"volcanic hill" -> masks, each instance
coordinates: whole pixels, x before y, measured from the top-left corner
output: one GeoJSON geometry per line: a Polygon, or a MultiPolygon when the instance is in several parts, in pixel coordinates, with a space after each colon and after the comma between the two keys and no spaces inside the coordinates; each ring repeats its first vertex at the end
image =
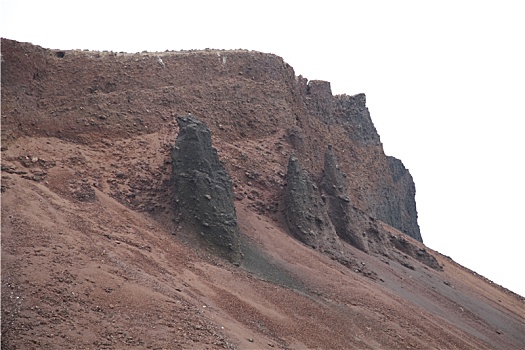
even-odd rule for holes
{"type": "Polygon", "coordinates": [[[467,269],[424,245],[417,221],[414,180],[401,161],[385,154],[366,105],[365,94],[333,96],[328,82],[306,80],[278,56],[258,52],[212,50],[126,54],[122,53],[48,49],[3,38],[1,43],[2,125],[2,208],[1,293],[2,349],[525,349],[524,298],[467,269]]]}

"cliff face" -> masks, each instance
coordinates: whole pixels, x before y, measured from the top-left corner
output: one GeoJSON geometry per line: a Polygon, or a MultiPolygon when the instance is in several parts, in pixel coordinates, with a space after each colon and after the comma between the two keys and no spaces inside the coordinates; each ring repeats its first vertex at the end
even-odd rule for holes
{"type": "Polygon", "coordinates": [[[366,230],[362,222],[356,218],[353,206],[348,195],[346,180],[346,175],[341,171],[330,144],[324,156],[324,163],[323,174],[321,180],[321,187],[331,221],[332,222],[339,237],[361,250],[366,251],[366,243],[361,232],[366,230]]]}
{"type": "Polygon", "coordinates": [[[390,206],[396,210],[390,210],[397,215],[391,215],[391,219],[388,221],[392,223],[390,224],[410,236],[422,242],[422,238],[417,220],[417,213],[415,197],[415,185],[410,173],[399,159],[389,156],[388,158],[393,176],[394,185],[393,196],[391,197],[395,202],[390,206]]]}
{"type": "Polygon", "coordinates": [[[293,156],[289,159],[287,172],[286,176],[287,184],[285,195],[285,202],[286,218],[291,232],[299,240],[315,249],[328,250],[335,248],[338,244],[336,233],[318,191],[318,187],[313,183],[308,174],[304,172],[299,161],[296,157],[293,156]]]}
{"type": "MultiPolygon", "coordinates": [[[[339,159],[342,169],[349,174],[348,181],[350,185],[348,191],[357,206],[373,216],[422,242],[419,226],[417,222],[417,212],[415,204],[415,186],[411,176],[400,160],[385,155],[377,132],[374,126],[366,104],[366,96],[362,94],[351,96],[344,95],[332,96],[330,83],[321,81],[312,81],[307,84],[306,95],[306,103],[309,114],[318,118],[323,124],[328,125],[329,132],[341,132],[335,140],[339,153],[339,159]]],[[[317,138],[311,143],[318,143],[317,138]]]]}
{"type": "MultiPolygon", "coordinates": [[[[190,113],[199,117],[208,125],[217,139],[219,154],[223,145],[235,143],[240,146],[248,140],[260,141],[270,138],[288,140],[287,144],[275,144],[271,161],[279,165],[284,173],[289,154],[296,152],[309,172],[319,177],[323,167],[323,155],[328,143],[332,145],[342,169],[347,175],[348,194],[354,205],[365,212],[421,241],[413,197],[414,186],[409,173],[399,181],[397,169],[385,154],[367,108],[365,95],[333,96],[328,82],[311,81],[295,76],[293,69],[277,56],[247,51],[200,51],[130,54],[48,50],[3,39],[2,85],[3,137],[6,142],[22,135],[49,136],[90,144],[105,138],[121,138],[154,133],[164,125],[172,123],[175,116],[190,113]]],[[[251,159],[242,156],[224,163],[232,176],[237,196],[244,196],[247,182],[274,192],[278,191],[281,180],[251,159]],[[245,171],[258,174],[256,181],[245,178],[245,171]]],[[[260,208],[275,207],[275,201],[268,198],[256,198],[260,208]]],[[[233,152],[243,153],[238,146],[233,152]]]]}

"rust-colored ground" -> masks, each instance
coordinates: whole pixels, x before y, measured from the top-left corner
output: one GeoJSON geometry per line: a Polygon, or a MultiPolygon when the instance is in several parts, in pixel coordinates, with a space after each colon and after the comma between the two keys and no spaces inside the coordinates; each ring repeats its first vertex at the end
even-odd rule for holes
{"type": "MultiPolygon", "coordinates": [[[[451,261],[438,255],[444,271],[436,271],[412,260],[413,271],[396,262],[354,251],[357,260],[378,275],[376,280],[364,277],[294,240],[274,220],[256,213],[245,200],[236,202],[246,260],[239,269],[183,244],[186,233],[177,231],[177,223],[170,219],[170,209],[156,216],[127,208],[107,194],[107,183],[117,176],[110,164],[114,155],[100,148],[81,146],[47,138],[20,138],[3,153],[3,171],[2,218],[2,343],[5,349],[188,348],[320,348],[324,349],[347,348],[439,348],[520,348],[523,344],[523,299],[482,279],[451,261]],[[99,181],[86,171],[98,164],[99,181]],[[42,182],[30,178],[46,172],[42,182]]],[[[131,151],[146,138],[126,139],[127,158],[137,161],[147,155],[131,151]]]]}
{"type": "MultiPolygon", "coordinates": [[[[375,272],[370,277],[342,265],[298,242],[287,233],[282,214],[280,189],[284,186],[285,162],[292,149],[280,124],[285,116],[299,111],[294,96],[277,92],[286,88],[268,58],[252,53],[259,66],[243,67],[242,84],[236,87],[238,73],[215,71],[214,79],[194,78],[204,70],[206,57],[218,54],[210,51],[185,63],[178,84],[163,87],[165,75],[155,73],[161,67],[154,56],[144,67],[145,79],[137,78],[138,71],[111,77],[92,70],[81,70],[90,60],[77,53],[71,64],[33,47],[2,42],[2,89],[2,188],[1,239],[2,349],[432,349],[525,349],[524,299],[426,248],[443,266],[443,271],[434,270],[407,256],[407,264],[346,247],[362,270],[375,272]],[[185,231],[172,207],[170,148],[178,131],[172,116],[187,109],[206,120],[213,132],[214,143],[233,178],[244,257],[242,265],[238,267],[218,259],[193,243],[192,232],[185,231]],[[234,101],[223,98],[235,94],[242,101],[250,98],[254,115],[239,121],[226,115],[243,110],[234,101]],[[162,93],[171,94],[175,105],[162,105],[162,93]],[[257,80],[262,77],[275,78],[274,85],[257,80]],[[213,93],[217,93],[217,104],[209,104],[213,93]],[[250,96],[246,91],[260,91],[250,96]]],[[[305,141],[312,142],[305,154],[318,147],[319,155],[311,153],[305,164],[316,170],[325,147],[319,139],[326,136],[339,150],[345,149],[344,132],[315,123],[315,119],[304,119],[305,141]]],[[[356,168],[345,170],[352,175],[351,188],[372,188],[382,174],[358,177],[380,161],[378,148],[362,149],[350,144],[356,168]]],[[[114,71],[119,58],[101,63],[106,73],[114,71]]],[[[140,68],[131,64],[147,56],[139,55],[124,58],[131,70],[140,68]]],[[[356,197],[352,200],[365,209],[367,202],[356,197]]],[[[383,225],[393,235],[403,234],[388,226],[383,225]]],[[[164,59],[165,66],[180,64],[164,59]]],[[[423,245],[407,237],[411,245],[423,245]]]]}

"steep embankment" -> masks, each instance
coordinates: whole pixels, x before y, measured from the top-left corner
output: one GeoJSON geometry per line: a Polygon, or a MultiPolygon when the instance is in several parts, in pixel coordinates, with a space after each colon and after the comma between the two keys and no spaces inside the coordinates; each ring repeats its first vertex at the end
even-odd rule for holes
{"type": "MultiPolygon", "coordinates": [[[[364,105],[364,95],[332,97],[326,82],[306,82],[278,57],[259,53],[215,51],[129,55],[45,50],[31,45],[2,40],[2,349],[116,348],[385,348],[496,348],[523,349],[523,299],[481,278],[386,224],[402,223],[397,226],[409,233],[415,219],[406,193],[414,186],[407,172],[397,160],[386,158],[364,105]],[[205,121],[212,131],[212,141],[232,178],[243,262],[238,268],[202,248],[198,249],[172,201],[176,198],[172,178],[172,146],[180,130],[174,116],[190,112],[205,121]],[[312,249],[291,237],[283,212],[288,158],[294,153],[324,193],[327,201],[348,195],[348,202],[355,206],[354,215],[388,239],[388,256],[374,255],[374,245],[364,241],[360,251],[341,239],[347,261],[312,249]],[[442,270],[429,267],[429,262],[417,257],[433,256],[442,270]],[[328,144],[333,144],[333,160],[323,158],[328,144]],[[334,167],[346,175],[347,187],[336,185],[342,176],[334,167]],[[332,180],[322,181],[322,169],[332,173],[332,180]],[[329,182],[342,189],[331,193],[329,182]]],[[[343,220],[340,231],[349,223],[343,220]]]]}
{"type": "MultiPolygon", "coordinates": [[[[252,148],[245,143],[270,139],[261,155],[276,163],[284,174],[292,144],[305,166],[314,174],[320,174],[323,164],[323,155],[328,144],[333,145],[334,151],[349,179],[349,194],[356,206],[421,241],[415,206],[405,206],[405,198],[414,192],[409,174],[405,175],[408,183],[396,180],[365,105],[365,95],[333,97],[328,82],[311,81],[295,76],[293,69],[278,56],[246,51],[220,51],[124,54],[102,52],[60,51],[45,50],[31,45],[4,40],[2,52],[5,63],[2,71],[4,123],[4,137],[8,139],[22,135],[47,136],[89,144],[101,142],[105,138],[121,138],[156,132],[162,126],[173,122],[174,116],[192,113],[206,123],[218,141],[216,146],[220,152],[225,142],[232,160],[225,162],[235,184],[244,186],[250,181],[253,186],[277,192],[283,183],[279,173],[269,173],[265,167],[255,162],[261,156],[252,157],[243,150],[252,148]]],[[[257,198],[261,209],[274,204],[268,198],[257,198]]],[[[238,195],[247,195],[238,189],[238,195]]]]}

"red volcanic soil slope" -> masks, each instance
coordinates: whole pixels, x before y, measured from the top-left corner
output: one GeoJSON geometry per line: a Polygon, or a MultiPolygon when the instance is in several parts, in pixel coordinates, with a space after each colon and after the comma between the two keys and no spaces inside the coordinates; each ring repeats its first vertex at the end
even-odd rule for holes
{"type": "MultiPolygon", "coordinates": [[[[178,88],[179,106],[174,112],[187,112],[195,95],[223,88],[218,82],[193,83],[191,74],[184,78],[188,86],[155,86],[136,77],[136,72],[108,82],[136,87],[119,90],[100,77],[98,93],[82,85],[88,74],[80,64],[66,65],[60,59],[99,60],[108,73],[117,61],[101,62],[102,53],[65,52],[65,57],[35,46],[2,40],[2,132],[1,293],[2,349],[461,349],[524,349],[524,298],[494,284],[407,236],[406,241],[412,246],[426,250],[436,258],[444,270],[432,269],[406,254],[404,262],[362,252],[342,242],[356,264],[349,268],[294,239],[288,232],[280,205],[287,156],[294,151],[278,123],[273,130],[263,121],[258,131],[255,118],[252,130],[225,117],[220,121],[219,107],[195,100],[195,108],[209,108],[205,114],[194,113],[208,122],[212,130],[214,145],[233,178],[239,227],[244,258],[239,267],[218,258],[192,240],[193,233],[184,228],[172,203],[170,150],[179,130],[169,109],[155,109],[151,100],[178,88]],[[131,99],[124,112],[115,101],[131,99]]],[[[256,71],[246,84],[261,85],[253,109],[264,108],[268,100],[277,115],[296,105],[291,95],[282,99],[257,80],[256,71]]],[[[173,53],[190,56],[194,66],[211,55],[227,56],[229,52],[173,53]]],[[[169,57],[159,62],[156,55],[143,69],[159,69],[170,64],[169,57]]],[[[382,229],[397,237],[405,234],[382,222],[382,229]]],[[[260,53],[234,52],[230,55],[252,55],[262,60],[260,53]]],[[[143,60],[145,55],[131,55],[125,60],[143,60]]],[[[316,157],[310,157],[312,173],[316,168],[316,157]]],[[[232,71],[224,79],[235,85],[232,71]]],[[[355,202],[366,208],[366,198],[360,202],[356,195],[355,202]]],[[[305,140],[315,140],[315,134],[305,134],[305,140]]],[[[243,85],[235,91],[244,95],[243,85]]],[[[220,109],[230,104],[222,101],[220,109]]]]}

